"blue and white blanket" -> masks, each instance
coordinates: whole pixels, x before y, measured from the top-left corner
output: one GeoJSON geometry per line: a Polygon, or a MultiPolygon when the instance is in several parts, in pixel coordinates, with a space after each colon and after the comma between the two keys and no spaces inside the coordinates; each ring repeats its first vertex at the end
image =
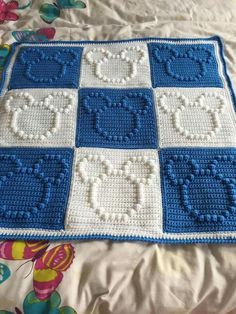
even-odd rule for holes
{"type": "Polygon", "coordinates": [[[222,43],[217,36],[207,39],[165,39],[151,38],[106,42],[69,42],[19,43],[14,45],[3,75],[0,104],[0,239],[98,239],[139,240],[163,243],[231,242],[236,240],[236,102],[231,83],[226,71],[222,43]]]}

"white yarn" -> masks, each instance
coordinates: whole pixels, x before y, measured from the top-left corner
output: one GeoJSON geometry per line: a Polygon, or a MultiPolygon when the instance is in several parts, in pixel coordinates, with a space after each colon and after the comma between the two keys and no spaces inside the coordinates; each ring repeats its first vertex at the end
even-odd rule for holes
{"type": "Polygon", "coordinates": [[[0,146],[50,146],[54,147],[61,146],[70,147],[75,145],[76,114],[77,110],[77,91],[68,89],[24,89],[20,90],[12,90],[5,94],[5,97],[2,97],[0,103],[0,146]]]}
{"type": "Polygon", "coordinates": [[[110,232],[113,230],[119,230],[120,234],[127,232],[131,235],[140,234],[150,235],[150,233],[161,229],[161,200],[160,179],[158,157],[156,150],[123,150],[92,148],[78,148],[76,151],[73,169],[74,174],[67,214],[66,224],[67,229],[76,228],[83,234],[88,228],[95,233],[99,233],[103,231],[110,232]]]}
{"type": "Polygon", "coordinates": [[[126,43],[118,44],[118,43],[114,45],[106,44],[96,47],[88,45],[84,48],[81,67],[80,87],[95,87],[102,86],[115,88],[113,87],[151,87],[151,78],[147,45],[139,43],[126,43]]]}
{"type": "Polygon", "coordinates": [[[224,147],[236,144],[236,123],[234,111],[231,99],[225,89],[213,88],[157,88],[155,90],[157,114],[158,118],[159,140],[160,147],[188,146],[213,147],[213,146],[224,147]]]}

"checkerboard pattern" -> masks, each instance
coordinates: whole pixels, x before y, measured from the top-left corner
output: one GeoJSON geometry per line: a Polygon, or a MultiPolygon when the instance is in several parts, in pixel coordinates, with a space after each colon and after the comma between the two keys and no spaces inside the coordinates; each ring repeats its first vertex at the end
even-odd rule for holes
{"type": "Polygon", "coordinates": [[[206,39],[142,39],[107,42],[62,42],[14,44],[10,58],[3,75],[0,102],[0,238],[48,239],[99,239],[138,240],[163,243],[236,242],[236,133],[235,96],[226,70],[221,39],[217,37],[206,39]]]}

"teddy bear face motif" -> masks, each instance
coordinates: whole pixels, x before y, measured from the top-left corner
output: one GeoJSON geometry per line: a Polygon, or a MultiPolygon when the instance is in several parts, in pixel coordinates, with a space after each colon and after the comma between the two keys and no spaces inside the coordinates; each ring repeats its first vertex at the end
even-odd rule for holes
{"type": "Polygon", "coordinates": [[[5,103],[5,109],[9,116],[9,129],[20,139],[25,140],[40,141],[38,142],[44,141],[57,133],[60,127],[61,120],[61,116],[70,112],[73,104],[73,96],[66,92],[53,92],[45,97],[42,101],[36,101],[33,96],[25,92],[20,92],[9,96],[5,103]],[[62,102],[63,99],[63,106],[58,105],[62,102]],[[57,102],[58,97],[60,101],[57,102]]]}
{"type": "Polygon", "coordinates": [[[180,81],[196,81],[200,79],[205,76],[206,72],[206,64],[209,64],[213,62],[213,57],[212,52],[208,49],[204,47],[194,46],[184,53],[181,53],[167,45],[163,45],[153,50],[153,54],[155,59],[157,63],[163,63],[165,66],[166,73],[173,78],[180,81]]]}
{"type": "Polygon", "coordinates": [[[174,155],[165,162],[165,173],[171,184],[178,188],[180,203],[181,206],[192,218],[201,223],[222,223],[232,215],[235,215],[236,211],[236,174],[233,170],[225,174],[221,173],[227,169],[232,169],[232,167],[227,168],[227,164],[236,167],[236,161],[234,155],[220,155],[211,160],[206,168],[202,167],[198,162],[198,161],[188,155],[174,155]],[[220,195],[220,203],[219,198],[215,196],[220,195]]]}
{"type": "Polygon", "coordinates": [[[0,163],[1,167],[0,172],[0,217],[7,219],[20,220],[28,220],[38,215],[40,211],[44,210],[50,202],[53,186],[59,186],[63,181],[67,172],[69,171],[69,166],[65,159],[64,159],[59,155],[44,155],[31,166],[25,166],[19,158],[15,155],[0,154],[0,163]],[[50,170],[52,164],[54,165],[52,174],[50,170]]]}
{"type": "Polygon", "coordinates": [[[28,79],[35,82],[46,83],[51,83],[57,81],[64,76],[68,67],[72,67],[78,58],[78,55],[72,49],[68,48],[58,50],[55,54],[48,56],[41,50],[37,48],[26,48],[20,56],[20,60],[22,64],[26,66],[25,73],[28,79]],[[46,69],[50,68],[50,71],[42,71],[42,68],[46,69]]]}
{"type": "Polygon", "coordinates": [[[79,175],[83,183],[89,185],[88,198],[89,205],[103,221],[119,222],[124,223],[126,222],[141,209],[145,207],[145,196],[144,187],[152,184],[153,181],[156,177],[156,166],[155,161],[146,156],[139,156],[131,157],[124,162],[119,168],[115,168],[109,160],[102,155],[86,155],[77,163],[76,171],[79,175]],[[115,208],[112,213],[111,208],[115,208]]]}
{"type": "Polygon", "coordinates": [[[145,52],[140,47],[136,46],[127,47],[119,52],[114,54],[108,50],[101,48],[94,48],[89,51],[85,54],[85,60],[93,67],[95,76],[100,80],[104,82],[115,84],[124,84],[134,78],[137,74],[138,65],[143,63],[145,56],[145,52]]]}
{"type": "Polygon", "coordinates": [[[175,131],[179,133],[182,136],[189,140],[203,140],[207,141],[214,137],[220,131],[221,127],[221,122],[220,115],[224,110],[226,106],[226,100],[223,96],[213,92],[202,93],[194,102],[190,102],[188,98],[181,94],[177,92],[167,92],[157,96],[159,108],[166,114],[170,115],[172,125],[175,131]],[[214,107],[208,106],[207,101],[212,98],[216,104],[214,107]],[[171,107],[171,103],[172,99],[178,105],[171,107]],[[204,125],[202,127],[199,120],[204,121],[204,125]],[[192,116],[194,119],[192,122],[192,116]],[[198,119],[196,119],[197,115],[198,119]]]}
{"type": "Polygon", "coordinates": [[[110,141],[117,142],[127,142],[131,140],[140,130],[142,126],[141,125],[140,117],[145,114],[149,111],[152,104],[151,99],[146,95],[142,93],[136,93],[130,92],[119,101],[119,103],[113,103],[110,98],[111,97],[105,96],[103,92],[95,93],[91,92],[88,96],[84,97],[83,101],[83,105],[86,110],[88,114],[93,114],[95,119],[95,123],[94,127],[97,133],[101,136],[110,141]],[[126,125],[121,128],[117,128],[117,126],[111,123],[110,118],[111,114],[109,113],[115,114],[118,121],[127,121],[126,125]],[[132,104],[135,103],[135,106],[132,104]]]}

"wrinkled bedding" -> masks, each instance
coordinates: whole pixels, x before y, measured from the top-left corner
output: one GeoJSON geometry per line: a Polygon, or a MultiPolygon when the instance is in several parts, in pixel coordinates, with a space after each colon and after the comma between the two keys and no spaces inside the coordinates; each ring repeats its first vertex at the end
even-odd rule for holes
{"type": "MultiPolygon", "coordinates": [[[[183,313],[202,314],[215,313],[219,314],[236,313],[236,245],[158,245],[138,242],[124,243],[105,241],[92,241],[84,242],[74,241],[65,246],[58,242],[51,242],[39,259],[26,243],[7,243],[0,245],[0,255],[6,257],[0,260],[0,310],[17,313],[15,307],[23,313],[41,314],[55,313],[51,310],[59,309],[57,313],[100,314],[172,314],[183,313]],[[40,258],[49,258],[45,263],[49,264],[53,262],[50,258],[55,258],[53,248],[57,246],[66,257],[67,252],[72,260],[63,271],[59,266],[56,270],[64,276],[52,296],[44,301],[37,299],[33,291],[39,286],[36,270],[29,274],[31,266],[29,262],[18,270],[16,269],[26,260],[36,260],[34,267],[40,258]]],[[[61,10],[61,14],[50,26],[56,30],[54,40],[105,40],[144,37],[208,37],[216,34],[224,38],[226,59],[231,77],[236,87],[236,0],[177,0],[173,1],[151,0],[140,1],[130,0],[86,0],[87,8],[82,10],[73,9],[61,10]]],[[[14,42],[13,30],[36,29],[49,26],[40,18],[39,11],[40,4],[45,0],[35,0],[30,8],[19,11],[19,19],[15,22],[7,21],[0,25],[0,44],[14,42]]],[[[54,274],[45,274],[45,281],[49,280],[54,274]]]]}

